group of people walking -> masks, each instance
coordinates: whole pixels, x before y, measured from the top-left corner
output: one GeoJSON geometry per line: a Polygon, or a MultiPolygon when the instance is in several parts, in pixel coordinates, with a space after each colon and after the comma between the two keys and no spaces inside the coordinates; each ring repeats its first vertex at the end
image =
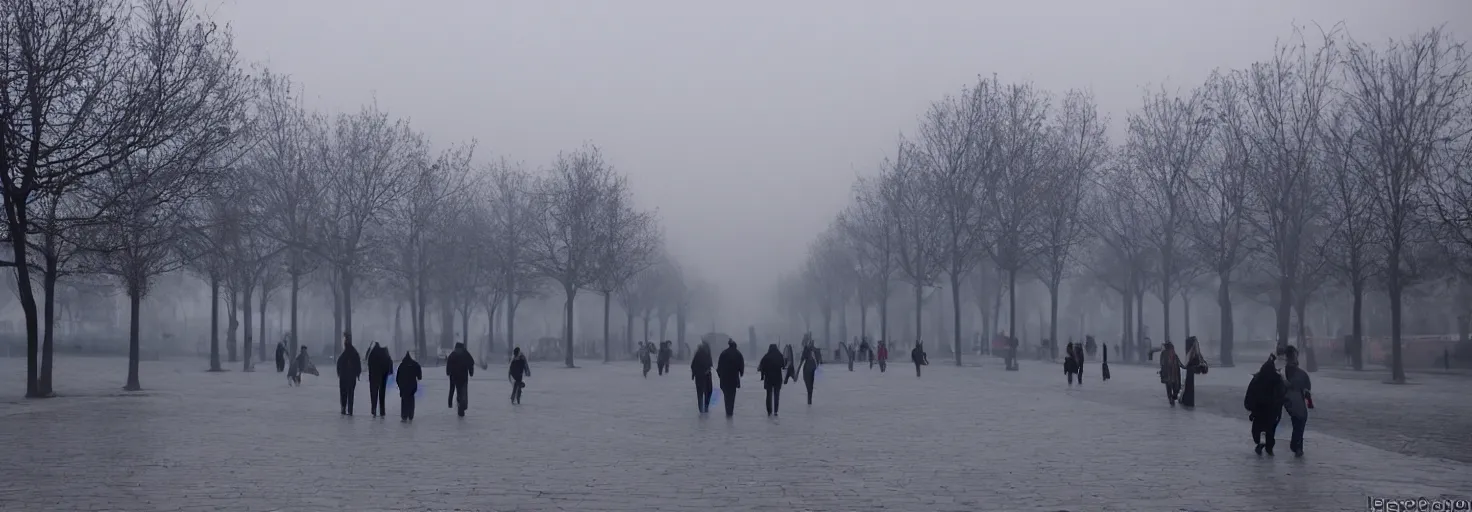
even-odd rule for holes
{"type": "Polygon", "coordinates": [[[1291,425],[1290,450],[1300,458],[1303,454],[1303,437],[1309,410],[1313,408],[1310,376],[1299,365],[1297,348],[1290,346],[1284,350],[1286,362],[1282,374],[1278,374],[1275,355],[1270,355],[1250,382],[1244,397],[1244,406],[1249,413],[1249,420],[1256,453],[1273,455],[1276,430],[1283,412],[1287,411],[1291,425]]]}
{"type": "MultiPolygon", "coordinates": [[[[366,367],[369,383],[371,415],[386,417],[386,391],[391,377],[399,390],[401,405],[400,411],[401,421],[408,422],[414,419],[419,382],[423,378],[422,367],[407,351],[396,369],[387,348],[374,342],[364,357],[352,343],[351,334],[344,333],[342,352],[337,356],[336,369],[339,382],[340,415],[352,416],[354,412],[356,386],[366,367]]],[[[447,406],[456,409],[457,415],[463,417],[469,406],[469,382],[475,371],[475,360],[463,343],[457,343],[446,359],[445,369],[449,380],[447,406]]],[[[289,385],[300,385],[302,373],[317,374],[304,345],[287,370],[286,358],[287,349],[284,341],[276,347],[277,372],[287,371],[289,385]]],[[[511,402],[520,405],[524,379],[531,374],[526,358],[519,347],[513,350],[508,376],[512,384],[511,402]]]]}

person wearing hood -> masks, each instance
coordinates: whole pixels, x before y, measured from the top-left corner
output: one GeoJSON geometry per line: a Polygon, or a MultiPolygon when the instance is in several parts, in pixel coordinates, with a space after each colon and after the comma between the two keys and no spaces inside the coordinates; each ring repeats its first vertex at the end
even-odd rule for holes
{"type": "Polygon", "coordinates": [[[513,390],[510,398],[513,404],[521,404],[522,391],[525,386],[523,379],[530,376],[529,365],[526,356],[522,352],[518,346],[513,351],[512,359],[508,371],[508,377],[512,382],[513,386],[513,390]]]}
{"type": "Polygon", "coordinates": [[[807,404],[811,406],[814,391],[816,372],[820,364],[819,358],[821,353],[815,346],[815,342],[810,335],[805,337],[803,344],[803,349],[799,365],[799,369],[806,389],[807,404]]]}
{"type": "Polygon", "coordinates": [[[797,380],[797,363],[792,346],[788,343],[784,348],[783,354],[786,365],[784,379],[784,384],[789,381],[796,382],[797,380]]]}
{"type": "Polygon", "coordinates": [[[692,380],[696,383],[698,413],[703,414],[707,413],[713,390],[712,373],[713,365],[711,351],[709,343],[701,342],[695,352],[691,361],[692,380]]]}
{"type": "Polygon", "coordinates": [[[376,417],[381,416],[386,417],[386,391],[389,375],[393,373],[393,360],[387,348],[375,342],[367,353],[367,361],[370,389],[370,400],[371,414],[376,417]]]}
{"type": "Polygon", "coordinates": [[[1292,427],[1292,432],[1290,440],[1290,449],[1298,458],[1304,455],[1303,437],[1309,412],[1313,407],[1313,402],[1311,392],[1311,380],[1309,374],[1299,366],[1298,350],[1290,345],[1285,351],[1286,363],[1283,374],[1285,382],[1284,407],[1289,416],[1292,427]]]}
{"type": "Polygon", "coordinates": [[[1181,391],[1181,371],[1184,367],[1171,342],[1167,341],[1158,349],[1152,349],[1149,354],[1153,358],[1156,352],[1160,352],[1159,369],[1158,374],[1165,387],[1169,404],[1174,407],[1181,391]]]}
{"type": "Polygon", "coordinates": [[[300,347],[298,355],[290,361],[291,363],[287,371],[288,385],[301,386],[301,375],[304,373],[311,373],[315,371],[311,362],[309,352],[307,347],[304,345],[300,347]]]}
{"type": "Polygon", "coordinates": [[[284,372],[286,366],[288,351],[284,341],[282,342],[278,342],[275,352],[275,360],[278,373],[284,372]]]}
{"type": "Polygon", "coordinates": [[[1268,358],[1249,382],[1244,398],[1244,406],[1249,413],[1252,437],[1255,444],[1255,452],[1260,455],[1265,451],[1269,456],[1273,455],[1276,429],[1281,417],[1286,389],[1286,384],[1275,366],[1276,356],[1270,354],[1268,358]]]}
{"type": "Polygon", "coordinates": [[[658,375],[663,375],[670,372],[670,364],[673,354],[673,342],[666,340],[660,344],[657,354],[658,375]]]}
{"type": "Polygon", "coordinates": [[[786,363],[785,359],[775,343],[769,345],[769,349],[759,362],[757,370],[762,381],[766,394],[765,403],[768,416],[777,416],[780,402],[780,392],[783,382],[786,363]]]}
{"type": "Polygon", "coordinates": [[[351,334],[344,332],[343,351],[338,355],[336,366],[339,383],[341,415],[352,416],[356,384],[362,372],[362,362],[360,354],[352,344],[351,334]]]}
{"type": "Polygon", "coordinates": [[[921,366],[928,365],[928,358],[923,348],[923,341],[917,340],[915,345],[911,352],[912,361],[915,366],[917,378],[921,376],[921,366]]]}
{"type": "Polygon", "coordinates": [[[1186,371],[1184,384],[1180,399],[1181,405],[1189,408],[1194,406],[1194,381],[1196,375],[1207,373],[1207,364],[1200,351],[1199,342],[1195,336],[1186,338],[1187,356],[1183,369],[1186,371]]]}
{"type": "Polygon", "coordinates": [[[401,420],[406,422],[414,420],[415,402],[415,395],[418,390],[419,382],[422,378],[422,371],[420,366],[412,357],[410,353],[406,352],[395,373],[396,382],[401,398],[401,420]]]}
{"type": "Polygon", "coordinates": [[[469,378],[473,376],[475,364],[474,358],[468,351],[463,343],[456,343],[452,352],[446,359],[446,372],[450,381],[450,389],[446,407],[457,407],[457,415],[463,417],[468,406],[468,386],[469,378]],[[454,399],[458,396],[458,402],[454,399]]]}
{"type": "Polygon", "coordinates": [[[744,373],[744,359],[735,340],[730,340],[726,349],[719,356],[716,371],[723,395],[725,411],[728,418],[734,416],[734,402],[737,390],[740,386],[740,380],[744,373]]]}

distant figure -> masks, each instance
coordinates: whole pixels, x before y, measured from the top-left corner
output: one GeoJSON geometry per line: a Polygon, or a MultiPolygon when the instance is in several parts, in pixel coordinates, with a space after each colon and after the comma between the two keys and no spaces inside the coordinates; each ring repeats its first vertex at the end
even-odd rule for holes
{"type": "Polygon", "coordinates": [[[1078,371],[1079,362],[1075,357],[1075,344],[1071,342],[1065,346],[1065,358],[1063,364],[1069,387],[1073,385],[1075,375],[1078,371]]]}
{"type": "Polygon", "coordinates": [[[1249,413],[1252,437],[1255,444],[1255,452],[1259,455],[1265,452],[1272,457],[1275,444],[1275,433],[1283,410],[1286,385],[1275,365],[1276,356],[1271,354],[1250,381],[1244,397],[1244,406],[1249,413]]]}
{"type": "Polygon", "coordinates": [[[1017,353],[1019,346],[1018,340],[1014,337],[1010,336],[1007,339],[1008,348],[1007,349],[1007,370],[1012,371],[1018,371],[1017,353]]]}
{"type": "Polygon", "coordinates": [[[1184,367],[1186,373],[1183,391],[1180,400],[1181,405],[1185,407],[1194,407],[1194,381],[1196,375],[1207,373],[1207,364],[1200,352],[1199,341],[1193,336],[1186,339],[1187,352],[1186,361],[1184,367]]]}
{"type": "Polygon", "coordinates": [[[1175,351],[1173,344],[1167,340],[1161,348],[1149,351],[1152,358],[1156,352],[1160,353],[1159,369],[1158,374],[1165,387],[1169,404],[1173,407],[1180,395],[1181,387],[1181,371],[1184,367],[1175,351]]]}
{"type": "Polygon", "coordinates": [[[728,347],[719,356],[716,373],[719,379],[724,401],[725,411],[728,418],[734,416],[734,402],[737,390],[740,386],[740,380],[744,373],[744,359],[735,341],[728,341],[728,347]]]}
{"type": "Polygon", "coordinates": [[[1105,343],[1102,347],[1102,360],[1101,371],[1103,380],[1107,382],[1110,378],[1110,372],[1108,362],[1108,347],[1105,343]]]}
{"type": "Polygon", "coordinates": [[[1072,355],[1075,361],[1075,374],[1078,379],[1078,383],[1081,387],[1083,383],[1083,376],[1085,364],[1085,350],[1083,344],[1074,343],[1072,349],[1072,355]]]}
{"type": "Polygon", "coordinates": [[[874,365],[874,358],[873,349],[868,339],[863,337],[860,342],[858,352],[860,357],[866,359],[869,363],[870,370],[874,365]]]}
{"type": "Polygon", "coordinates": [[[1284,369],[1284,375],[1286,390],[1284,407],[1290,418],[1292,426],[1292,432],[1290,440],[1290,449],[1298,458],[1304,455],[1303,438],[1310,409],[1314,409],[1311,391],[1311,380],[1309,374],[1299,366],[1299,357],[1298,350],[1290,345],[1285,351],[1287,362],[1284,369]]]}
{"type": "Polygon", "coordinates": [[[513,386],[513,390],[511,394],[511,403],[521,405],[522,390],[526,386],[523,379],[530,376],[529,364],[526,357],[517,346],[513,351],[512,361],[509,368],[508,377],[512,382],[513,386]]]}
{"type": "Polygon", "coordinates": [[[766,409],[769,416],[777,416],[780,402],[780,391],[783,383],[786,361],[775,343],[769,345],[769,349],[759,362],[757,369],[766,393],[766,409]]]}
{"type": "Polygon", "coordinates": [[[382,416],[386,418],[386,387],[389,377],[393,372],[393,361],[387,348],[375,342],[367,354],[367,361],[370,389],[370,400],[371,414],[376,417],[382,416]]]}
{"type": "Polygon", "coordinates": [[[928,358],[923,348],[923,341],[917,340],[914,347],[911,352],[912,362],[914,363],[917,376],[917,378],[921,376],[921,367],[928,364],[928,358]]]}
{"type": "Polygon", "coordinates": [[[275,353],[275,360],[278,373],[283,372],[286,366],[287,360],[288,350],[284,342],[278,342],[275,353]]]}
{"type": "Polygon", "coordinates": [[[889,355],[887,343],[883,340],[878,341],[877,358],[881,373],[885,372],[889,355]]]}
{"type": "Polygon", "coordinates": [[[1085,342],[1084,347],[1087,356],[1091,357],[1097,353],[1097,344],[1092,335],[1088,335],[1085,342]]]}
{"type": "Polygon", "coordinates": [[[657,355],[658,371],[658,375],[663,375],[670,372],[670,363],[673,356],[673,342],[666,340],[660,344],[657,355]]]}
{"type": "Polygon", "coordinates": [[[821,352],[815,347],[815,343],[810,336],[804,338],[800,366],[800,370],[807,393],[807,404],[811,406],[815,382],[816,371],[820,364],[819,358],[821,352]]]}
{"type": "Polygon", "coordinates": [[[457,407],[457,415],[463,417],[468,407],[468,381],[474,372],[475,362],[473,357],[468,351],[463,343],[456,343],[454,349],[446,359],[446,372],[450,380],[449,393],[447,401],[447,407],[457,407]],[[458,401],[454,400],[458,396],[458,401]]]}
{"type": "Polygon", "coordinates": [[[712,369],[714,365],[709,344],[701,341],[693,356],[691,362],[692,379],[696,384],[698,412],[702,414],[708,413],[708,407],[713,393],[712,369]]]}
{"type": "Polygon", "coordinates": [[[409,352],[406,352],[399,365],[396,372],[396,382],[401,398],[401,421],[407,422],[414,420],[415,400],[415,395],[418,389],[419,382],[422,378],[421,366],[413,359],[409,352]]]}
{"type": "Polygon", "coordinates": [[[359,352],[353,347],[350,333],[344,333],[343,350],[337,359],[336,366],[339,383],[341,415],[352,416],[353,410],[356,383],[362,372],[362,361],[359,352]]]}
{"type": "Polygon", "coordinates": [[[849,371],[854,371],[855,349],[854,345],[841,345],[844,350],[847,361],[849,371]]]}
{"type": "Polygon", "coordinates": [[[643,376],[647,379],[647,374],[650,370],[652,365],[652,353],[654,351],[650,342],[640,342],[639,347],[639,359],[642,364],[643,376]]]}
{"type": "Polygon", "coordinates": [[[788,381],[797,382],[797,363],[792,346],[788,343],[784,348],[783,354],[786,366],[785,368],[784,383],[785,385],[788,381]]]}
{"type": "Polygon", "coordinates": [[[301,375],[304,373],[316,373],[314,366],[311,362],[307,347],[304,345],[300,347],[298,355],[292,359],[291,364],[287,371],[288,385],[301,386],[301,375]]]}

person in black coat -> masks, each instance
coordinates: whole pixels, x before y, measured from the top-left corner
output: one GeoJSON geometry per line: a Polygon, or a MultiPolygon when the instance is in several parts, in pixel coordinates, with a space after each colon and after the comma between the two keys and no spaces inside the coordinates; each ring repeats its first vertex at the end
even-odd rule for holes
{"type": "Polygon", "coordinates": [[[820,351],[815,347],[814,342],[811,338],[805,338],[800,364],[800,370],[807,394],[807,404],[811,405],[812,401],[817,368],[821,364],[819,360],[820,355],[820,351]]]}
{"type": "Polygon", "coordinates": [[[911,352],[912,362],[914,363],[917,375],[917,378],[921,376],[921,366],[928,365],[928,358],[923,349],[923,342],[917,340],[915,345],[911,352]]]}
{"type": "Polygon", "coordinates": [[[288,350],[284,342],[278,342],[275,353],[276,366],[279,373],[283,372],[286,366],[288,350]]]}
{"type": "Polygon", "coordinates": [[[370,400],[371,414],[375,416],[386,416],[386,387],[389,375],[393,372],[393,361],[387,349],[376,343],[368,350],[367,361],[370,389],[370,400]]]}
{"type": "Polygon", "coordinates": [[[407,351],[396,371],[396,383],[399,389],[401,400],[401,421],[410,421],[414,420],[415,400],[415,395],[418,390],[418,383],[422,378],[422,372],[420,366],[407,351]]]}
{"type": "Polygon", "coordinates": [[[719,379],[724,401],[726,416],[730,417],[734,415],[734,401],[737,390],[740,386],[740,380],[744,373],[744,359],[735,340],[730,340],[727,348],[719,356],[716,373],[719,379]]]}
{"type": "Polygon", "coordinates": [[[339,380],[341,415],[352,416],[353,407],[356,383],[362,372],[362,361],[359,353],[352,344],[350,334],[345,333],[343,343],[344,347],[342,353],[338,356],[336,366],[339,380]]]}
{"type": "Polygon", "coordinates": [[[449,393],[447,400],[447,407],[456,407],[455,399],[458,395],[458,402],[457,415],[463,417],[468,406],[468,381],[474,372],[475,362],[473,357],[468,351],[463,343],[456,343],[455,347],[450,355],[446,359],[446,372],[450,380],[449,393]]]}
{"type": "Polygon", "coordinates": [[[513,390],[510,398],[513,404],[521,404],[522,390],[525,386],[523,379],[530,376],[529,364],[525,356],[517,346],[513,351],[512,359],[509,368],[508,377],[512,382],[513,386],[513,390]]]}
{"type": "Polygon", "coordinates": [[[708,407],[713,393],[712,371],[713,365],[711,350],[707,343],[702,342],[696,350],[692,358],[691,365],[692,379],[696,384],[698,413],[703,414],[708,413],[708,407]]]}
{"type": "Polygon", "coordinates": [[[662,375],[670,372],[670,364],[673,354],[673,345],[671,341],[666,340],[660,344],[657,355],[658,375],[662,375]]]}
{"type": "Polygon", "coordinates": [[[1110,378],[1110,371],[1108,363],[1108,347],[1106,343],[1101,346],[1102,354],[1102,358],[1101,371],[1103,380],[1107,382],[1110,378]]]}
{"type": "Polygon", "coordinates": [[[780,397],[780,390],[783,384],[784,372],[786,365],[785,357],[781,353],[776,344],[770,344],[769,349],[759,362],[757,370],[763,383],[766,394],[766,409],[769,416],[778,416],[780,397]]]}
{"type": "Polygon", "coordinates": [[[1286,383],[1275,367],[1275,356],[1271,354],[1251,380],[1247,388],[1244,399],[1244,407],[1249,413],[1252,437],[1255,444],[1255,452],[1260,455],[1265,451],[1271,456],[1275,445],[1275,432],[1281,417],[1286,389],[1286,383]]]}

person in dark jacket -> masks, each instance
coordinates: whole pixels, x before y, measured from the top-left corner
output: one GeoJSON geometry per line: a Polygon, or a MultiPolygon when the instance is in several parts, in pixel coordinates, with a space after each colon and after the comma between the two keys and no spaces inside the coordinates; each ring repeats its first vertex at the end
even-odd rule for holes
{"type": "Polygon", "coordinates": [[[1110,371],[1108,361],[1108,348],[1107,344],[1101,345],[1102,355],[1101,373],[1104,382],[1110,380],[1110,371]]]}
{"type": "Polygon", "coordinates": [[[1290,450],[1294,452],[1295,456],[1302,457],[1304,453],[1303,444],[1303,437],[1309,412],[1313,407],[1313,402],[1311,394],[1311,380],[1309,374],[1299,366],[1299,354],[1297,348],[1289,346],[1285,351],[1286,363],[1283,374],[1285,382],[1284,408],[1288,414],[1291,422],[1292,430],[1290,441],[1290,450]]]}
{"type": "Polygon", "coordinates": [[[279,373],[283,372],[286,366],[288,350],[284,342],[278,342],[275,353],[276,366],[279,373]]]}
{"type": "Polygon", "coordinates": [[[359,353],[352,344],[350,334],[344,332],[343,351],[338,356],[336,366],[339,380],[341,415],[352,416],[353,408],[356,383],[362,372],[362,361],[359,353]]]}
{"type": "Polygon", "coordinates": [[[917,340],[915,345],[911,352],[912,362],[914,363],[917,375],[917,378],[921,376],[921,366],[928,365],[928,358],[923,349],[923,342],[917,340]]]}
{"type": "Polygon", "coordinates": [[[530,376],[529,365],[525,355],[518,346],[513,350],[513,354],[508,373],[508,377],[512,382],[513,386],[513,390],[510,398],[513,404],[521,404],[522,389],[526,386],[523,379],[530,376]]]}
{"type": "Polygon", "coordinates": [[[371,414],[376,417],[381,416],[386,417],[386,387],[389,376],[393,371],[393,362],[390,354],[386,348],[376,343],[367,352],[367,362],[370,385],[370,400],[371,414]]]}
{"type": "Polygon", "coordinates": [[[446,372],[450,380],[449,393],[447,401],[447,407],[457,407],[457,415],[463,417],[468,406],[468,386],[469,378],[473,376],[475,364],[474,358],[468,351],[463,343],[456,343],[454,349],[446,359],[446,372]],[[458,402],[454,399],[458,396],[458,402]]]}
{"type": "Polygon", "coordinates": [[[401,399],[401,421],[410,421],[414,420],[415,400],[415,395],[418,390],[418,383],[422,378],[422,371],[420,366],[407,351],[397,369],[395,378],[401,399]]]}
{"type": "Polygon", "coordinates": [[[1065,346],[1065,358],[1063,363],[1069,386],[1072,386],[1074,382],[1074,377],[1077,372],[1079,363],[1075,357],[1075,344],[1071,342],[1065,346]]]}
{"type": "Polygon", "coordinates": [[[744,358],[740,352],[737,344],[734,340],[730,340],[727,348],[719,356],[716,372],[719,379],[724,401],[726,416],[730,417],[734,415],[734,401],[737,390],[740,386],[740,380],[744,373],[744,358]]]}
{"type": "Polygon", "coordinates": [[[647,373],[650,371],[652,363],[652,355],[654,351],[651,342],[640,342],[639,347],[639,358],[642,365],[642,369],[643,377],[647,378],[647,373]]]}
{"type": "Polygon", "coordinates": [[[887,366],[888,352],[888,347],[885,340],[878,341],[877,358],[881,373],[885,372],[887,366]]]}
{"type": "Polygon", "coordinates": [[[778,416],[780,397],[780,390],[783,384],[786,361],[776,344],[770,344],[769,349],[759,362],[757,370],[763,383],[766,394],[766,409],[769,416],[778,416]]]}
{"type": "Polygon", "coordinates": [[[797,361],[792,345],[788,344],[784,348],[783,353],[786,364],[784,379],[784,384],[789,381],[797,382],[797,361]]]}
{"type": "Polygon", "coordinates": [[[804,341],[802,353],[799,368],[806,390],[807,402],[808,406],[812,404],[813,394],[815,384],[816,372],[820,364],[819,358],[821,353],[815,346],[815,342],[808,336],[804,341]]]}
{"type": "Polygon", "coordinates": [[[1083,383],[1085,362],[1085,349],[1082,343],[1075,343],[1073,346],[1073,354],[1076,364],[1075,369],[1075,373],[1078,379],[1078,383],[1081,387],[1083,383]]]}
{"type": "Polygon", "coordinates": [[[869,364],[869,368],[872,370],[875,364],[874,357],[873,348],[870,342],[867,338],[863,338],[860,342],[858,352],[860,357],[867,360],[869,364]]]}
{"type": "Polygon", "coordinates": [[[706,343],[702,342],[696,350],[692,358],[691,365],[692,379],[696,384],[698,413],[707,414],[713,391],[712,372],[713,364],[710,346],[706,343]]]}
{"type": "Polygon", "coordinates": [[[670,363],[673,356],[673,342],[666,340],[660,344],[657,355],[658,375],[662,375],[670,372],[670,363]]]}
{"type": "Polygon", "coordinates": [[[1179,400],[1181,405],[1189,408],[1194,407],[1194,387],[1195,375],[1207,373],[1207,364],[1200,351],[1200,347],[1196,337],[1192,336],[1186,339],[1186,361],[1184,365],[1185,375],[1185,381],[1179,400]]]}
{"type": "Polygon", "coordinates": [[[1278,372],[1275,363],[1275,355],[1270,355],[1250,381],[1244,397],[1244,407],[1249,413],[1252,437],[1255,444],[1255,452],[1260,455],[1265,451],[1269,456],[1273,455],[1276,428],[1281,418],[1286,387],[1284,380],[1278,372]]]}

